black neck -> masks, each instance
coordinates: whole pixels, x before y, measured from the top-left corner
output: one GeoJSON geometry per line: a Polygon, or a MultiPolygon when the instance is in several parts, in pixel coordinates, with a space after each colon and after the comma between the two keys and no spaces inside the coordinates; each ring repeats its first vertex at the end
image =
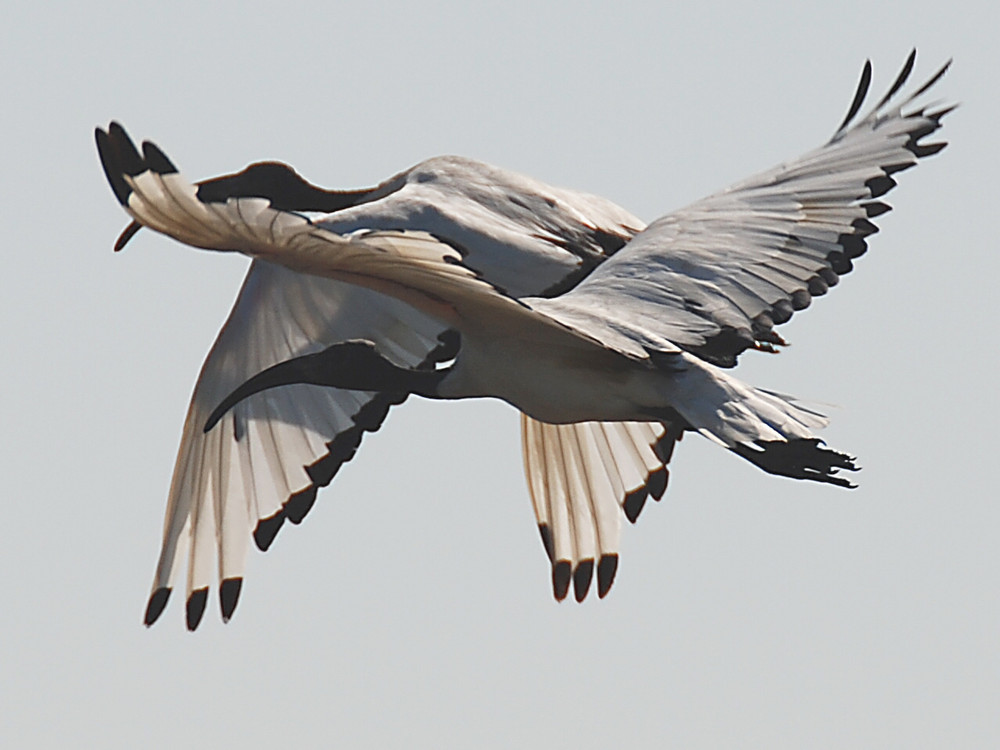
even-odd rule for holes
{"type": "Polygon", "coordinates": [[[365,202],[375,190],[374,188],[349,191],[326,190],[313,185],[304,179],[290,166],[277,162],[260,162],[252,164],[240,172],[203,181],[198,183],[198,198],[205,202],[225,202],[228,198],[247,197],[256,197],[268,199],[272,207],[278,210],[301,212],[317,212],[330,213],[365,202]]]}

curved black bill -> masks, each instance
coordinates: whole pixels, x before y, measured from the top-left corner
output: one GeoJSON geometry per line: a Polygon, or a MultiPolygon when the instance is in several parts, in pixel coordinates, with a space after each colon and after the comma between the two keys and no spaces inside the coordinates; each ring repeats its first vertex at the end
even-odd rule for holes
{"type": "Polygon", "coordinates": [[[282,362],[267,369],[250,378],[232,392],[215,408],[206,421],[203,431],[207,433],[217,424],[226,413],[241,401],[259,392],[284,385],[314,382],[310,378],[316,366],[306,360],[319,355],[308,355],[282,362]]]}
{"type": "Polygon", "coordinates": [[[403,394],[416,393],[434,398],[438,382],[447,374],[447,370],[413,370],[399,367],[378,353],[374,344],[370,341],[358,340],[333,345],[318,353],[301,356],[279,363],[253,376],[228,395],[213,411],[206,422],[204,432],[210,431],[228,411],[245,398],[268,389],[291,384],[307,384],[361,391],[379,391],[403,394]]]}

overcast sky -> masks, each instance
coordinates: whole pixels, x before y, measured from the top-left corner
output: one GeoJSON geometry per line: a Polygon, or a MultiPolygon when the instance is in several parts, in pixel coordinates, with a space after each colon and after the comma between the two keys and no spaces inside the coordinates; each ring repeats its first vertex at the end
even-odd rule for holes
{"type": "Polygon", "coordinates": [[[1000,13],[995,3],[701,3],[698,11],[678,11],[672,3],[334,3],[92,2],[6,4],[1,32],[4,226],[2,442],[4,541],[0,549],[0,745],[5,747],[920,748],[1000,746],[1000,507],[994,469],[998,412],[996,193],[1000,13]],[[837,289],[781,330],[793,345],[778,357],[746,356],[739,372],[749,382],[830,404],[829,443],[860,458],[860,488],[852,492],[773,477],[691,435],[675,453],[669,493],[625,533],[619,578],[607,599],[555,604],[521,469],[517,414],[501,402],[409,402],[367,439],[301,527],[284,530],[266,556],[254,551],[236,618],[224,627],[211,607],[199,632],[186,633],[179,599],[150,631],[140,625],[157,555],[166,493],[190,388],[245,273],[245,259],[199,252],[146,232],[116,256],[111,245],[127,219],[105,183],[93,144],[93,128],[118,118],[137,138],[154,138],[193,180],[268,158],[286,160],[312,181],[332,187],[366,187],[432,154],[457,153],[607,196],[647,220],[826,141],[847,110],[863,61],[872,57],[879,96],[917,45],[917,79],[956,58],[938,96],[963,103],[942,131],[953,146],[903,175],[869,253],[837,289]]]}

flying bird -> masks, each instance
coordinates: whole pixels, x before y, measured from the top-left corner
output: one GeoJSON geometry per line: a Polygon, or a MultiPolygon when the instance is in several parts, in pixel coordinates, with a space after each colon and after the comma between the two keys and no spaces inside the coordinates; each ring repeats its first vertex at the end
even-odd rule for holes
{"type": "Polygon", "coordinates": [[[311,185],[285,164],[263,161],[234,174],[191,185],[157,146],[145,141],[139,151],[118,123],[95,133],[102,163],[115,195],[133,220],[115,244],[118,250],[143,226],[195,247],[244,253],[254,259],[234,307],[202,367],[187,415],[169,496],[161,554],[145,616],[147,626],[160,616],[187,559],[186,624],[192,631],[201,622],[212,580],[218,578],[221,614],[228,621],[239,599],[249,538],[265,550],[285,520],[298,524],[342,464],[353,456],[365,431],[377,430],[389,408],[413,394],[440,399],[496,397],[521,410],[525,469],[557,599],[585,597],[595,576],[603,598],[616,576],[621,515],[634,522],[647,498],[664,494],[673,447],[685,432],[696,432],[770,473],[845,487],[854,486],[839,472],[857,470],[853,457],[825,447],[815,434],[828,420],[788,396],[749,386],[726,372],[748,348],[773,353],[786,343],[774,329],[837,283],[865,250],[898,173],[946,146],[924,141],[952,108],[914,105],[944,74],[950,62],[902,102],[898,97],[915,64],[912,52],[892,86],[867,114],[859,117],[872,77],[868,62],[845,120],[825,145],[646,225],[604,198],[558,188],[472,160],[452,156],[427,160],[369,190],[331,191],[311,185]]]}

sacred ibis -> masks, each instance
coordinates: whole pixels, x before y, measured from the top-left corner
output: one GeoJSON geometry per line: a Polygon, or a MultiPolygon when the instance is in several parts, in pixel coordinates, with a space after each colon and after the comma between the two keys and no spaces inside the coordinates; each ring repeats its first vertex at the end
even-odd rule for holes
{"type": "Polygon", "coordinates": [[[904,101],[896,99],[914,67],[912,52],[892,86],[867,115],[858,117],[872,79],[868,62],[846,118],[826,145],[646,225],[603,198],[558,188],[472,160],[454,157],[431,158],[369,190],[333,191],[312,186],[286,165],[265,161],[230,175],[190,185],[158,147],[147,141],[138,150],[118,123],[96,133],[101,160],[114,193],[133,220],[115,245],[118,250],[143,226],[198,248],[245,253],[254,259],[234,307],[202,367],[187,415],[169,496],[161,555],[145,617],[147,626],[159,617],[186,559],[187,626],[198,627],[216,570],[223,619],[230,619],[239,598],[249,537],[266,550],[285,519],[298,524],[342,464],[353,456],[365,431],[377,430],[389,408],[412,394],[435,398],[497,397],[520,409],[528,486],[551,567],[555,598],[585,598],[596,569],[599,596],[607,594],[616,573],[621,510],[633,523],[648,496],[662,496],[673,447],[684,431],[697,432],[771,473],[849,487],[839,470],[856,470],[853,457],[824,447],[814,434],[827,420],[785,396],[748,386],[726,372],[746,349],[773,351],[786,343],[774,329],[847,274],[877,228],[872,219],[891,209],[880,198],[897,184],[893,176],[946,145],[924,142],[952,107],[923,108],[913,104],[947,71],[947,64],[904,101]]]}

